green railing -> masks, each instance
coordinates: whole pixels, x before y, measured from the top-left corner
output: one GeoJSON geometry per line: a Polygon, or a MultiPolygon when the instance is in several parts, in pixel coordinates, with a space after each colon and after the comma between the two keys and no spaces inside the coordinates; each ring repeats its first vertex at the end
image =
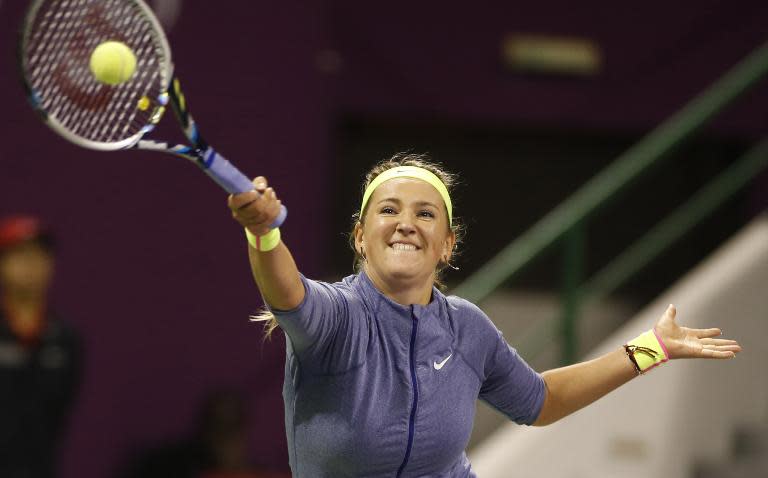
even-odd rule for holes
{"type": "MultiPolygon", "coordinates": [[[[742,187],[768,164],[768,139],[761,142],[590,279],[584,283],[582,258],[586,242],[585,224],[608,202],[614,200],[654,166],[660,165],[673,149],[691,137],[708,121],[761,80],[768,72],[768,42],[749,55],[706,90],[651,132],[495,256],[450,292],[474,302],[480,302],[506,281],[512,278],[545,252],[562,241],[564,250],[563,289],[563,311],[558,332],[562,342],[562,363],[574,363],[579,343],[575,332],[580,308],[585,300],[595,300],[613,291],[742,187]]],[[[530,335],[532,339],[524,343],[532,350],[519,350],[527,358],[540,348],[540,342],[552,336],[552,324],[544,323],[530,335]]]]}

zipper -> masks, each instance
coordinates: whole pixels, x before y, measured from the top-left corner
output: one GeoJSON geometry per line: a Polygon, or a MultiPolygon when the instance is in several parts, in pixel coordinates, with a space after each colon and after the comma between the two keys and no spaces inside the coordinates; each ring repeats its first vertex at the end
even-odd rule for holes
{"type": "Polygon", "coordinates": [[[414,435],[415,418],[418,402],[418,390],[416,376],[415,351],[415,343],[418,326],[418,321],[412,307],[412,319],[413,323],[410,344],[410,367],[413,395],[413,401],[409,420],[408,439],[406,451],[404,459],[399,468],[396,476],[399,478],[408,462],[412,447],[414,435]]]}

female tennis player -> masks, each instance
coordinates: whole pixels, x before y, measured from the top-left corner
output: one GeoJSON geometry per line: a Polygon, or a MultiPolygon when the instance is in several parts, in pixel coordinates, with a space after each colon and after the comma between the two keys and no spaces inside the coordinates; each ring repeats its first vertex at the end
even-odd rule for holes
{"type": "Polygon", "coordinates": [[[670,305],[652,329],[600,358],[539,374],[526,364],[482,311],[467,300],[442,294],[437,285],[439,273],[449,264],[461,231],[451,201],[452,176],[419,155],[400,154],[375,166],[368,176],[351,240],[358,260],[357,272],[334,284],[311,280],[301,275],[278,230],[268,228],[280,211],[280,202],[264,177],[254,179],[256,191],[230,196],[229,203],[233,216],[247,231],[251,269],[268,308],[266,317],[285,332],[287,352],[284,383],[285,419],[290,461],[293,477],[474,477],[465,450],[472,428],[476,399],[482,399],[519,424],[546,426],[584,407],[642,373],[669,360],[681,358],[731,358],[741,350],[736,341],[719,339],[720,329],[689,329],[676,324],[674,307],[670,305]]]}

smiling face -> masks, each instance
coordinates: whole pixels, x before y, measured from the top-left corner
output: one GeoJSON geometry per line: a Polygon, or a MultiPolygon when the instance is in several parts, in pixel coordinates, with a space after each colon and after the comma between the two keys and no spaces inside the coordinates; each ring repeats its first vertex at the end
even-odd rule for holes
{"type": "Polygon", "coordinates": [[[430,293],[435,279],[437,266],[440,261],[449,259],[455,242],[455,235],[449,228],[447,212],[442,197],[432,185],[418,179],[400,177],[385,181],[375,190],[368,202],[362,226],[359,222],[355,229],[355,248],[365,254],[365,270],[374,283],[381,286],[387,291],[401,291],[405,289],[420,289],[430,293]]]}

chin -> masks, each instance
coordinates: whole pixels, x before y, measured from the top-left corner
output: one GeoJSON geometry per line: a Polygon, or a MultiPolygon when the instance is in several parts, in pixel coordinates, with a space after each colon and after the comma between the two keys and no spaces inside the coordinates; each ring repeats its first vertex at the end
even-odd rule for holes
{"type": "Polygon", "coordinates": [[[424,278],[429,277],[430,273],[425,273],[423,269],[413,267],[413,265],[407,265],[402,267],[391,267],[386,271],[388,276],[399,281],[412,281],[424,278]]]}

